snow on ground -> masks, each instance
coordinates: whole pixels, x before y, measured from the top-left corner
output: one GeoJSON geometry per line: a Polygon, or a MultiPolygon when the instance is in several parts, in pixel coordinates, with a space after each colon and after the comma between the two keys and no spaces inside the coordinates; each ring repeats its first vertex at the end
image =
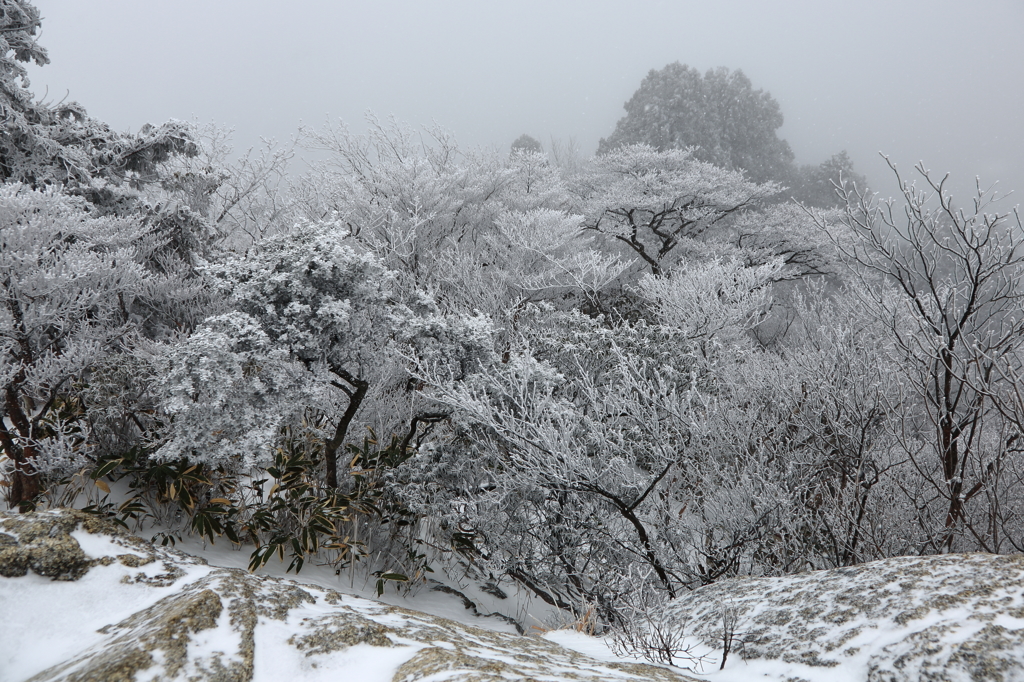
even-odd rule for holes
{"type": "MultiPolygon", "coordinates": [[[[199,560],[175,550],[143,545],[132,537],[91,533],[57,514],[38,514],[30,519],[0,515],[0,568],[14,574],[11,544],[57,580],[28,571],[20,576],[0,578],[0,610],[4,615],[0,645],[0,681],[95,679],[209,679],[229,670],[226,678],[298,682],[345,679],[366,682],[456,680],[484,673],[502,678],[548,680],[685,680],[665,669],[579,655],[539,637],[524,638],[508,633],[513,627],[501,619],[474,616],[463,604],[462,596],[425,590],[407,599],[391,593],[387,600],[402,607],[365,598],[374,586],[337,575],[328,567],[307,566],[296,581],[251,575],[236,568],[247,563],[247,554],[225,547],[195,548],[199,560]],[[14,531],[11,523],[28,523],[14,531]]],[[[267,573],[283,573],[283,565],[271,565],[267,573]]]]}
{"type": "MultiPolygon", "coordinates": [[[[286,571],[289,562],[279,560],[276,556],[257,574],[291,580],[393,605],[417,610],[465,624],[501,632],[516,633],[516,628],[503,618],[485,616],[494,613],[515,619],[531,634],[543,632],[556,627],[565,620],[565,615],[512,582],[502,582],[498,587],[509,596],[502,600],[483,589],[478,583],[455,574],[447,575],[440,566],[434,565],[435,573],[430,574],[428,583],[417,585],[408,593],[396,583],[389,583],[383,595],[376,594],[376,578],[363,572],[350,572],[347,568],[339,573],[331,566],[307,562],[298,573],[286,571]],[[445,586],[462,594],[474,604],[481,616],[475,615],[458,595],[432,588],[445,586]]],[[[212,544],[188,535],[175,545],[176,549],[202,558],[212,566],[247,569],[252,547],[237,548],[224,538],[212,544]]]]}
{"type": "MultiPolygon", "coordinates": [[[[210,568],[197,563],[187,566],[179,578],[154,579],[166,570],[163,564],[154,562],[145,566],[131,568],[121,563],[94,566],[78,580],[56,580],[30,572],[18,578],[0,578],[0,674],[0,680],[24,680],[36,673],[59,663],[81,650],[95,645],[106,639],[99,629],[153,605],[162,598],[176,593],[182,585],[209,573],[210,568]],[[133,578],[141,573],[155,580],[138,581],[133,578]]],[[[89,533],[80,529],[70,533],[89,559],[122,555],[144,557],[145,553],[132,546],[117,542],[110,536],[89,533]]]]}
{"type": "Polygon", "coordinates": [[[401,682],[476,679],[682,680],[695,678],[723,682],[758,680],[841,682],[870,679],[908,681],[930,676],[949,680],[1024,679],[1024,558],[975,555],[900,558],[849,568],[777,578],[722,581],[684,596],[668,607],[684,614],[685,644],[704,657],[700,663],[677,661],[689,671],[641,664],[617,655],[609,641],[569,629],[550,629],[559,621],[551,610],[502,583],[503,600],[465,579],[440,576],[449,592],[421,588],[405,596],[390,586],[384,598],[374,599],[374,580],[308,563],[298,576],[284,573],[285,564],[273,562],[256,577],[245,572],[249,554],[222,543],[208,547],[194,537],[177,546],[188,554],[149,545],[132,537],[89,528],[82,518],[43,513],[29,518],[0,515],[0,571],[15,577],[0,578],[0,682],[63,680],[121,666],[137,666],[135,680],[207,678],[216,670],[229,670],[240,679],[298,682],[345,679],[363,682],[401,682]],[[722,609],[737,617],[734,651],[719,671],[722,609]],[[514,627],[503,618],[480,616],[464,604],[470,598],[478,612],[514,615],[534,637],[513,636],[514,627]],[[33,559],[32,569],[19,576],[12,547],[33,559]]]}

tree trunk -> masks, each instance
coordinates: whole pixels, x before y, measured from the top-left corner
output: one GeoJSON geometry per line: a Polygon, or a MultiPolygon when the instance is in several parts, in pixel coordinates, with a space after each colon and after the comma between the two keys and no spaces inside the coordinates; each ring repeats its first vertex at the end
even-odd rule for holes
{"type": "Polygon", "coordinates": [[[349,405],[337,424],[334,437],[325,442],[326,483],[331,488],[338,488],[337,459],[337,452],[344,443],[348,430],[366,395],[369,385],[367,381],[358,378],[341,368],[332,368],[332,372],[350,384],[353,388],[349,389],[339,386],[349,397],[349,405]]]}
{"type": "MultiPolygon", "coordinates": [[[[6,425],[0,421],[0,445],[14,463],[14,470],[8,495],[8,504],[10,509],[16,509],[33,500],[41,492],[38,474],[33,463],[36,457],[35,448],[31,445],[19,446],[15,441],[12,433],[8,431],[6,425]]],[[[31,425],[20,404],[14,387],[16,383],[6,387],[5,394],[4,410],[0,412],[0,420],[8,417],[22,439],[29,439],[32,433],[31,425]]],[[[24,379],[24,369],[14,380],[19,383],[24,379]]]]}
{"type": "Polygon", "coordinates": [[[9,509],[19,509],[23,503],[30,502],[41,493],[38,476],[31,462],[34,456],[31,448],[25,448],[22,455],[15,459],[15,467],[12,477],[10,491],[8,497],[8,503],[9,509]]]}

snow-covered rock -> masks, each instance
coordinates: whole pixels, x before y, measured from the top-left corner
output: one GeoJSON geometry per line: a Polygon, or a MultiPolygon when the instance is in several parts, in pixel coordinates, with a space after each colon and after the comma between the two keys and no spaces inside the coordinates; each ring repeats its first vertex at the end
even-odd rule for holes
{"type": "Polygon", "coordinates": [[[711,648],[723,648],[722,614],[734,621],[733,655],[742,660],[726,670],[775,671],[776,679],[807,680],[863,680],[885,682],[928,680],[999,681],[1024,680],[1024,555],[953,554],[939,556],[894,558],[846,568],[811,572],[780,578],[753,578],[726,580],[699,589],[674,601],[671,607],[679,622],[685,621],[692,635],[711,648]]]}
{"type": "Polygon", "coordinates": [[[539,637],[525,637],[488,630],[290,580],[252,575],[241,569],[210,567],[201,559],[150,544],[119,531],[116,526],[78,512],[0,515],[0,662],[0,681],[93,682],[141,680],[180,680],[220,682],[258,680],[350,680],[354,682],[392,682],[535,680],[620,680],[672,682],[690,679],[672,670],[644,664],[598,660],[539,637]]]}
{"type": "Polygon", "coordinates": [[[974,554],[892,559],[848,568],[784,577],[727,580],[705,587],[675,600],[665,612],[697,650],[709,653],[695,673],[613,659],[603,642],[567,631],[528,637],[492,630],[291,580],[253,575],[241,569],[212,567],[201,558],[145,542],[110,523],[78,511],[0,515],[0,682],[95,682],[120,680],[269,681],[343,680],[357,682],[496,682],[500,680],[656,680],[783,681],[1024,680],[1024,557],[974,554]],[[717,670],[723,645],[723,614],[733,625],[732,649],[724,670],[717,670]]]}

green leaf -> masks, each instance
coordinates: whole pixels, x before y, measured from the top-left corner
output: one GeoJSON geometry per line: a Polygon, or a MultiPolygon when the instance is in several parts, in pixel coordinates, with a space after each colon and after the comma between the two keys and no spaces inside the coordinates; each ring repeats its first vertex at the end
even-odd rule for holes
{"type": "Polygon", "coordinates": [[[111,472],[125,461],[121,458],[107,460],[92,472],[91,477],[93,480],[97,480],[111,472]]]}

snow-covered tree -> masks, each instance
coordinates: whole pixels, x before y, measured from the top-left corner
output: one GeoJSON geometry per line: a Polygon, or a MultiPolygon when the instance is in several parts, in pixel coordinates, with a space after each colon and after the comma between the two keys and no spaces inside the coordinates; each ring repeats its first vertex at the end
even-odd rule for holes
{"type": "Polygon", "coordinates": [[[234,312],[209,318],[185,340],[170,347],[157,359],[159,382],[157,389],[163,414],[173,423],[154,456],[161,460],[187,459],[230,468],[266,466],[271,463],[283,427],[297,422],[305,405],[313,403],[315,386],[303,366],[290,358],[287,349],[274,345],[256,320],[244,313],[234,312]]]}
{"type": "MultiPolygon", "coordinates": [[[[645,490],[660,481],[673,449],[670,439],[659,439],[652,451],[645,420],[650,414],[631,404],[616,404],[626,377],[614,374],[623,366],[606,355],[615,337],[602,339],[585,317],[567,314],[548,320],[574,336],[579,346],[575,352],[564,337],[548,339],[551,346],[561,346],[560,359],[540,348],[523,344],[460,381],[452,382],[423,365],[420,377],[445,409],[452,411],[453,441],[422,449],[407,463],[408,478],[425,483],[406,488],[406,498],[438,525],[439,532],[495,572],[513,577],[553,605],[568,609],[583,600],[608,598],[619,566],[641,561],[659,572],[659,578],[670,591],[676,585],[666,566],[644,505],[645,490]],[[589,327],[584,334],[573,335],[574,327],[589,327]]],[[[526,314],[544,314],[540,308],[526,314]]],[[[657,420],[649,428],[660,429],[657,420]]]]}
{"type": "Polygon", "coordinates": [[[41,23],[38,9],[28,0],[1,0],[0,7],[0,128],[0,181],[25,183],[37,187],[53,184],[83,188],[83,193],[92,201],[109,200],[112,191],[121,186],[136,186],[155,180],[155,165],[175,154],[196,152],[189,125],[173,121],[157,127],[145,124],[137,134],[118,134],[104,124],[89,117],[79,104],[72,102],[53,106],[37,101],[28,89],[29,83],[23,63],[33,62],[40,66],[49,63],[48,54],[34,39],[41,23]]]}
{"type": "Polygon", "coordinates": [[[366,135],[355,135],[343,126],[329,126],[319,131],[306,131],[306,145],[327,153],[328,160],[316,165],[312,174],[299,184],[299,205],[309,219],[318,220],[336,216],[349,230],[353,238],[382,257],[413,288],[430,289],[434,275],[447,270],[449,265],[437,262],[453,249],[472,252],[494,233],[496,219],[510,212],[527,212],[540,209],[569,210],[570,198],[558,168],[539,152],[520,150],[508,157],[489,150],[466,150],[459,147],[451,133],[435,127],[420,133],[393,121],[386,124],[371,118],[371,129],[366,135]]]}
{"type": "Polygon", "coordinates": [[[814,285],[797,303],[798,323],[772,370],[742,380],[770,386],[763,394],[773,405],[760,404],[765,416],[761,433],[775,430],[774,451],[795,463],[799,474],[784,541],[776,548],[783,564],[795,562],[818,568],[850,565],[880,558],[917,552],[925,535],[915,521],[915,496],[905,494],[921,487],[922,482],[893,437],[901,403],[900,368],[885,329],[864,305],[853,281],[843,289],[831,293],[825,284],[814,285]]]}
{"type": "Polygon", "coordinates": [[[729,222],[727,234],[722,239],[735,249],[730,255],[752,266],[780,259],[785,267],[779,274],[780,279],[799,280],[812,276],[836,276],[842,272],[841,261],[832,241],[818,226],[806,210],[792,203],[767,205],[757,210],[745,211],[729,222]]]}
{"type": "MultiPolygon", "coordinates": [[[[779,263],[748,269],[736,262],[717,263],[662,280],[651,277],[640,293],[649,300],[657,324],[606,321],[544,304],[527,304],[519,313],[515,330],[505,330],[505,350],[480,359],[477,371],[459,379],[436,372],[430,363],[420,362],[414,370],[426,393],[452,414],[450,437],[419,450],[405,466],[411,480],[424,482],[404,490],[412,505],[449,529],[458,529],[452,540],[494,571],[513,577],[550,603],[566,608],[596,601],[605,617],[613,618],[616,605],[631,590],[630,577],[649,572],[648,587],[670,594],[723,573],[709,563],[737,538],[711,531],[713,523],[726,524],[727,512],[714,510],[712,482],[733,493],[735,509],[742,509],[745,497],[729,479],[701,426],[717,400],[730,400],[730,392],[720,379],[721,367],[757,351],[742,333],[756,321],[779,263]],[[691,321],[692,294],[708,309],[705,322],[691,321]]],[[[742,535],[762,521],[745,513],[730,527],[742,535]]],[[[774,501],[764,498],[762,507],[771,508],[774,501]]]]}
{"type": "MultiPolygon", "coordinates": [[[[348,432],[369,391],[371,382],[385,364],[384,352],[402,313],[392,295],[395,276],[378,257],[355,244],[342,224],[325,222],[298,225],[293,231],[266,239],[247,255],[228,258],[224,263],[210,266],[209,271],[219,282],[223,292],[238,310],[252,317],[273,348],[281,349],[308,371],[307,380],[343,396],[340,415],[332,415],[333,428],[325,443],[327,484],[337,487],[337,454],[345,443],[348,432]]],[[[221,417],[230,420],[230,410],[221,417]]]]}
{"type": "Polygon", "coordinates": [[[709,70],[703,76],[695,69],[675,62],[659,70],[651,70],[625,106],[626,114],[617,124],[614,132],[600,143],[598,153],[603,155],[622,145],[647,144],[658,150],[696,148],[696,158],[727,169],[744,170],[756,181],[778,180],[786,176],[794,156],[789,145],[775,135],[784,121],[778,104],[766,91],[753,89],[751,82],[740,70],[731,72],[725,68],[709,70]]]}
{"type": "Polygon", "coordinates": [[[654,275],[661,275],[679,257],[677,246],[703,236],[729,216],[754,207],[780,191],[780,186],[771,183],[757,184],[746,180],[741,172],[728,170],[694,158],[693,151],[675,149],[660,151],[645,144],[634,144],[616,148],[594,159],[594,171],[584,182],[580,191],[584,199],[585,227],[624,245],[643,260],[654,275]]]}
{"type": "Polygon", "coordinates": [[[327,153],[328,160],[317,164],[298,189],[300,208],[310,220],[338,219],[354,240],[377,254],[413,288],[425,287],[436,270],[435,257],[453,243],[476,240],[499,206],[490,200],[506,182],[499,159],[493,155],[465,156],[448,132],[438,129],[429,130],[427,139],[392,120],[388,125],[371,118],[372,128],[366,136],[355,135],[343,126],[329,126],[319,131],[306,131],[306,146],[327,153]]]}
{"type": "Polygon", "coordinates": [[[482,311],[501,324],[509,324],[526,303],[544,301],[569,302],[595,310],[600,310],[602,293],[630,268],[632,261],[594,248],[594,236],[580,232],[581,217],[561,210],[541,208],[527,211],[506,211],[497,216],[492,229],[473,245],[455,245],[439,258],[440,267],[435,277],[434,289],[440,301],[455,311],[482,311]]]}
{"type": "Polygon", "coordinates": [[[292,202],[287,190],[287,167],[295,152],[291,148],[271,140],[263,140],[260,147],[252,148],[234,158],[231,142],[231,130],[214,124],[194,125],[193,133],[197,149],[194,155],[178,154],[164,161],[158,168],[159,183],[146,187],[146,195],[152,203],[164,204],[173,203],[183,204],[209,224],[215,233],[216,240],[229,248],[244,249],[261,239],[264,235],[286,231],[292,224],[291,214],[292,202]]]}
{"type": "Polygon", "coordinates": [[[89,367],[118,350],[131,334],[182,323],[168,314],[168,304],[183,304],[197,292],[174,275],[156,272],[148,265],[160,242],[139,219],[94,216],[85,201],[70,197],[54,188],[39,191],[17,183],[0,186],[0,381],[5,397],[0,413],[0,441],[11,470],[10,506],[29,502],[40,490],[39,474],[81,465],[88,450],[88,429],[74,398],[77,383],[87,381],[89,367]]]}
{"type": "Polygon", "coordinates": [[[639,283],[639,292],[653,307],[659,320],[679,330],[684,337],[699,343],[722,342],[722,334],[732,335],[726,342],[738,342],[736,336],[748,330],[767,314],[772,302],[770,284],[778,279],[783,263],[777,259],[766,264],[754,267],[747,267],[735,260],[727,262],[715,261],[680,266],[664,277],[645,275],[639,283]]]}
{"type": "Polygon", "coordinates": [[[924,182],[924,189],[903,179],[890,163],[900,188],[901,199],[881,202],[848,184],[839,187],[846,205],[841,220],[858,239],[841,245],[850,263],[862,273],[867,305],[887,331],[903,379],[905,395],[897,408],[901,418],[895,436],[927,488],[916,501],[922,526],[932,530],[931,549],[976,548],[994,552],[1005,546],[1021,547],[1022,532],[1016,519],[1024,508],[1015,487],[1021,479],[1020,432],[1014,420],[1007,421],[1011,403],[1004,403],[1009,383],[1019,376],[1024,358],[1024,240],[1024,227],[1016,210],[1000,212],[993,206],[994,196],[980,186],[968,207],[957,206],[945,186],[946,179],[936,180],[921,164],[916,168],[924,182]]]}

